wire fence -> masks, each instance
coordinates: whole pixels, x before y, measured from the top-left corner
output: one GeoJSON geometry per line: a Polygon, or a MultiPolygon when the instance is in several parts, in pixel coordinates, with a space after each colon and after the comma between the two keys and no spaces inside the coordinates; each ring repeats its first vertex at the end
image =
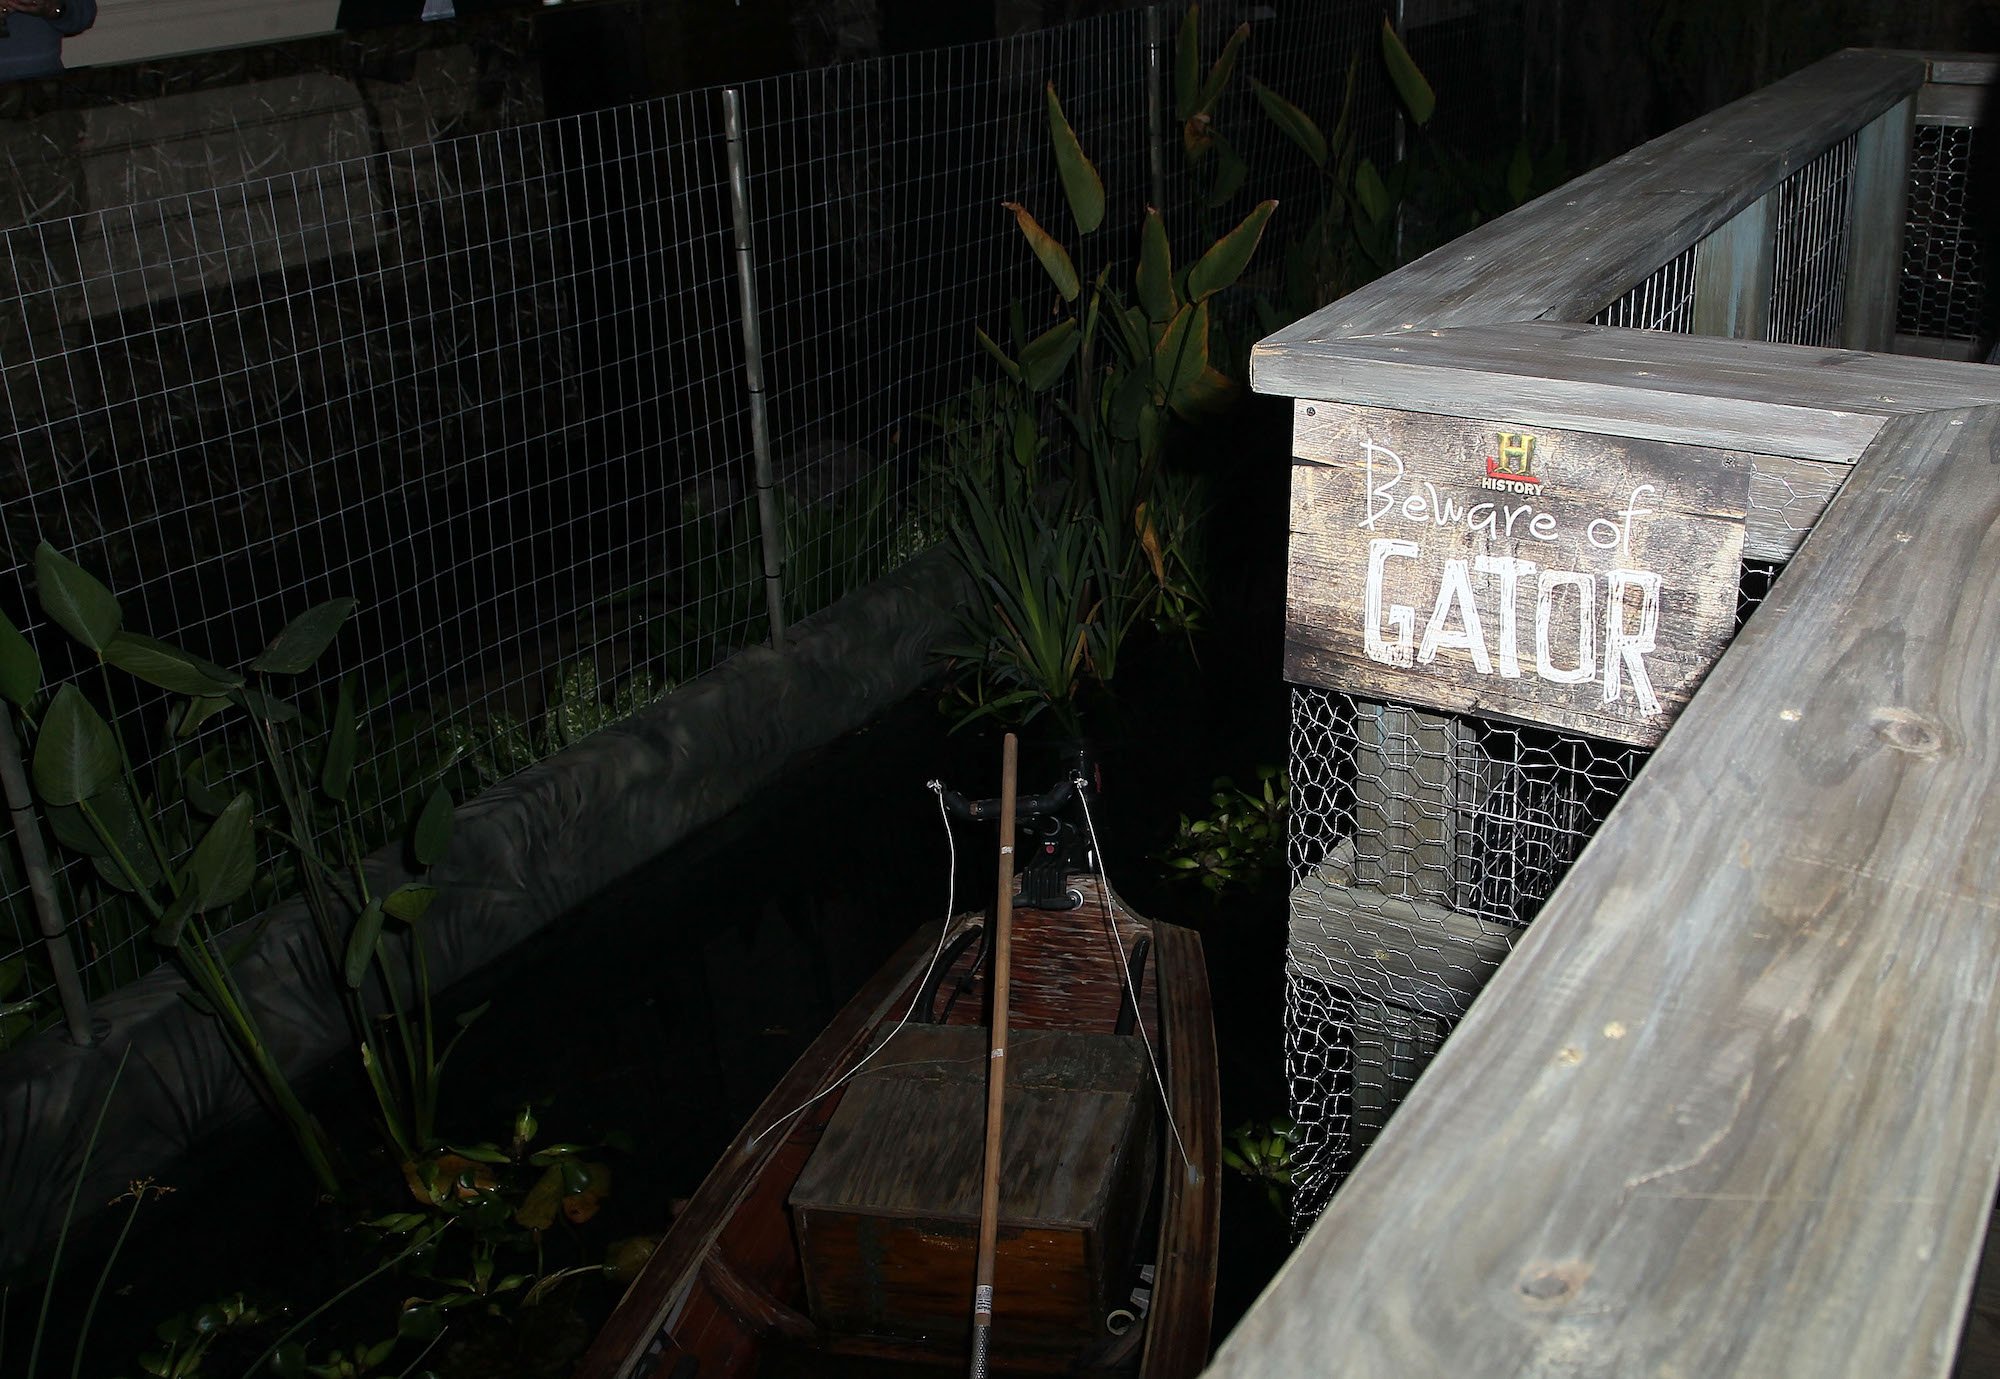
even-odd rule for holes
{"type": "MultiPolygon", "coordinates": [[[[100,688],[93,658],[39,615],[33,553],[44,540],[116,591],[126,626],[235,667],[308,605],[353,596],[358,611],[318,666],[272,688],[298,709],[304,753],[320,752],[339,683],[354,685],[364,722],[356,812],[367,843],[389,839],[441,775],[469,788],[496,781],[771,635],[744,340],[755,340],[765,386],[782,620],[804,618],[935,541],[951,442],[979,419],[966,388],[988,372],[973,327],[1003,335],[1011,307],[1032,325],[1047,302],[1047,284],[1001,203],[1020,202],[1051,226],[1065,223],[1043,97],[1052,82],[1106,183],[1110,213],[1078,265],[1092,273],[1132,254],[1143,207],[1157,202],[1191,245],[1268,194],[1310,207],[1326,188],[1262,115],[1240,76],[1222,113],[1250,168],[1244,187],[1215,206],[1191,200],[1170,86],[1179,9],[1160,5],[988,43],[791,74],[741,86],[740,166],[758,313],[744,331],[720,88],[439,141],[0,231],[1,605],[41,654],[47,685],[85,678],[131,749],[142,791],[189,836],[209,795],[256,780],[254,741],[228,712],[181,739],[163,730],[169,698],[114,674],[100,688]]],[[[1372,73],[1377,10],[1342,2],[1256,19],[1242,65],[1331,129],[1351,66],[1372,73]]],[[[101,868],[66,853],[57,881],[65,931],[92,994],[129,982],[157,964],[149,914],[101,868]]],[[[0,1049],[54,1018],[56,1003],[16,853],[1,855],[0,1049]]],[[[1203,64],[1213,60],[1236,16],[1204,6],[1203,64]]],[[[246,907],[266,902],[291,865],[273,852],[246,907]]]]}
{"type": "Polygon", "coordinates": [[[1905,334],[1936,340],[1976,341],[1988,333],[1982,216],[1974,185],[1976,130],[1972,125],[1919,120],[1913,131],[1910,167],[1910,189],[1899,297],[1898,329],[1905,334]]]}
{"type": "MultiPolygon", "coordinates": [[[[1295,684],[1290,748],[1292,897],[1286,968],[1286,1059],[1291,1117],[1292,1225],[1299,1234],[1321,1213],[1651,754],[1645,748],[1295,684]]],[[[1851,135],[1808,162],[1775,189],[1768,339],[1828,346],[1841,339],[1849,205],[1856,141],[1851,135]]],[[[1593,316],[1594,325],[1689,333],[1694,331],[1701,256],[1687,244],[1593,316]]],[[[1750,509],[1777,529],[1800,530],[1817,508],[1775,473],[1752,480],[1750,509]]],[[[1782,565],[1750,558],[1739,568],[1738,627],[1769,591],[1782,565]]]]}

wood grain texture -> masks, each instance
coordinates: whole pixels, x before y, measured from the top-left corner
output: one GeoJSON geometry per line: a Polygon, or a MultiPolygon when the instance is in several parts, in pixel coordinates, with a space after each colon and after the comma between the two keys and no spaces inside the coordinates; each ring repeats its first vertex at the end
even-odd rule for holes
{"type": "Polygon", "coordinates": [[[1752,458],[1745,453],[1546,429],[1504,417],[1479,421],[1322,403],[1313,429],[1295,441],[1285,655],[1286,680],[1444,710],[1508,718],[1638,745],[1655,743],[1733,634],[1752,458]]]}
{"type": "Polygon", "coordinates": [[[1765,193],[1696,245],[1692,334],[1739,339],[1762,339],[1767,331],[1775,257],[1774,244],[1775,193],[1765,193]]]}
{"type": "Polygon", "coordinates": [[[1903,245],[1909,188],[1909,167],[1915,96],[1898,103],[1859,131],[1850,191],[1841,344],[1853,350],[1886,350],[1893,344],[1902,282],[1903,245]]]}
{"type": "Polygon", "coordinates": [[[1742,1375],[1890,1379],[1948,1372],[2000,1171],[2000,1001],[2000,682],[1991,669],[2000,643],[2000,410],[1981,408],[1891,420],[1775,588],[1339,1197],[1216,1358],[1213,1376],[1742,1375]]]}
{"type": "MultiPolygon", "coordinates": [[[[1917,57],[1851,50],[1835,55],[1679,130],[1663,136],[1448,244],[1408,267],[1349,295],[1272,336],[1264,345],[1280,353],[1305,342],[1409,327],[1471,325],[1535,319],[1585,320],[1834,144],[1922,86],[1927,64],[1917,57]]],[[[1289,392],[1253,374],[1264,391],[1289,392]]],[[[1322,388],[1293,395],[1325,395],[1322,388]]]]}
{"type": "Polygon", "coordinates": [[[1428,330],[1318,342],[1284,357],[1270,355],[1259,388],[1304,399],[1334,398],[1351,403],[1472,417],[1498,415],[1529,417],[1544,425],[1810,459],[1825,463],[1851,462],[1871,443],[1886,417],[2000,402],[2000,372],[1983,365],[1583,325],[1519,322],[1501,327],[1428,330]]]}
{"type": "Polygon", "coordinates": [[[1138,1379],[1176,1379],[1199,1372],[1208,1356],[1220,1224],[1221,1176],[1220,1088],[1211,997],[1201,940],[1194,931],[1164,924],[1155,926],[1155,957],[1161,993],[1159,1004],[1167,1100],[1180,1133],[1179,1150],[1168,1133],[1162,1155],[1160,1236],[1151,1306],[1138,1379]]]}

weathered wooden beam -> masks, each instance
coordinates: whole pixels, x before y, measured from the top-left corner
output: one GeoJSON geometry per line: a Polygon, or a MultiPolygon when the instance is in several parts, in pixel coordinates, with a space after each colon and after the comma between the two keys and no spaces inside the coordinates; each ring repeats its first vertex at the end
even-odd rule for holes
{"type": "Polygon", "coordinates": [[[1850,219],[1845,253],[1844,302],[1841,343],[1852,350],[1887,350],[1893,345],[1901,287],[1905,222],[1908,201],[1910,152],[1915,106],[1914,96],[1898,103],[1859,131],[1848,202],[1850,219]]]}
{"type": "Polygon", "coordinates": [[[1318,1225],[1218,1354],[1212,1376],[1665,1374],[1887,1379],[1948,1373],[2000,1169],[2000,723],[2000,409],[1985,407],[1892,418],[1765,602],[1318,1225]]]}
{"type": "Polygon", "coordinates": [[[1764,339],[1768,324],[1774,265],[1775,194],[1766,193],[1695,245],[1695,292],[1691,330],[1695,335],[1757,340],[1764,339]]]}
{"type": "Polygon", "coordinates": [[[1982,365],[1584,325],[1524,321],[1492,326],[1421,330],[1259,347],[1253,355],[1253,380],[1259,391],[1463,417],[1515,416],[1555,427],[1840,463],[1852,461],[1871,443],[1886,417],[2000,402],[2000,372],[1982,365]]]}
{"type": "Polygon", "coordinates": [[[1280,331],[1266,343],[1281,349],[1300,342],[1407,327],[1473,325],[1533,319],[1586,320],[1690,244],[1695,244],[1815,157],[1921,87],[1928,68],[1923,58],[1857,50],[1840,53],[1590,172],[1280,331]]]}

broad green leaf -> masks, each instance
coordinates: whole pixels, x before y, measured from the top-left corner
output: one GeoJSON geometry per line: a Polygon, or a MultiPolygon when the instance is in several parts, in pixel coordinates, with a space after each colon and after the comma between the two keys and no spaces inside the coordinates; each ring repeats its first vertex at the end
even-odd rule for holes
{"type": "Polygon", "coordinates": [[[192,736],[204,722],[227,707],[231,701],[226,695],[198,695],[190,697],[169,725],[175,735],[182,738],[192,736]]]}
{"type": "Polygon", "coordinates": [[[1175,81],[1176,121],[1185,122],[1193,116],[1200,84],[1200,69],[1198,5],[1190,4],[1185,14],[1177,38],[1175,57],[1175,81]]]}
{"type": "Polygon", "coordinates": [[[1209,113],[1223,92],[1233,71],[1240,52],[1249,35],[1250,25],[1246,20],[1233,32],[1209,72],[1196,98],[1195,115],[1209,113]]]}
{"type": "Polygon", "coordinates": [[[206,913],[224,908],[247,892],[255,877],[253,801],[247,792],[238,794],[210,826],[196,846],[187,866],[196,908],[206,913]]]}
{"type": "Polygon", "coordinates": [[[228,698],[242,707],[256,718],[274,723],[292,722],[298,718],[298,710],[288,702],[270,695],[259,689],[247,685],[230,692],[228,698]]]}
{"type": "Polygon", "coordinates": [[[1053,386],[1060,378],[1077,351],[1079,340],[1078,328],[1074,319],[1066,319],[1027,345],[1022,354],[1023,379],[1032,391],[1041,392],[1053,386]]]}
{"type": "Polygon", "coordinates": [[[1046,86],[1047,115],[1059,173],[1073,219],[1080,233],[1089,234],[1101,225],[1105,212],[1105,193],[1099,174],[1083,150],[1063,111],[1053,83],[1046,86]]]}
{"type": "Polygon", "coordinates": [[[153,935],[154,941],[164,947],[172,947],[178,944],[188,919],[194,911],[195,893],[191,890],[184,893],[171,903],[156,924],[153,935]]]}
{"type": "Polygon", "coordinates": [[[1372,160],[1363,159],[1356,170],[1354,181],[1354,193],[1361,210],[1371,223],[1378,226],[1386,223],[1393,209],[1390,194],[1372,160]]]}
{"type": "Polygon", "coordinates": [[[45,613],[85,646],[100,654],[122,624],[122,612],[115,596],[101,582],[43,541],[36,551],[36,573],[38,600],[45,613]]]}
{"type": "Polygon", "coordinates": [[[1171,250],[1163,218],[1158,210],[1149,207],[1142,228],[1140,259],[1135,273],[1136,297],[1149,322],[1163,325],[1181,306],[1174,289],[1171,250]]]}
{"type": "Polygon", "coordinates": [[[1238,226],[1216,241],[1189,272],[1188,295],[1193,301],[1201,302],[1237,280],[1250,262],[1277,204],[1275,200],[1266,200],[1253,209],[1238,226]]]}
{"type": "Polygon", "coordinates": [[[428,798],[415,824],[412,844],[415,857],[420,866],[429,867],[441,859],[448,847],[452,836],[454,813],[451,797],[443,786],[439,784],[428,798]]]}
{"type": "Polygon", "coordinates": [[[1260,104],[1268,117],[1318,167],[1324,169],[1329,155],[1327,141],[1316,123],[1300,109],[1253,78],[1251,85],[1260,104]]]}
{"type": "Polygon", "coordinates": [[[371,899],[360,915],[350,936],[344,957],[343,975],[349,989],[359,989],[366,976],[368,966],[373,959],[381,937],[386,909],[381,899],[371,899]]]}
{"type": "Polygon", "coordinates": [[[1007,376],[1017,382],[1021,380],[1022,374],[1021,366],[982,330],[975,328],[975,335],[979,343],[1000,365],[1007,376]]]}
{"type": "Polygon", "coordinates": [[[1004,201],[1003,206],[1014,214],[1019,227],[1034,253],[1066,302],[1074,302],[1080,294],[1080,280],[1067,250],[1043,229],[1028,210],[1018,203],[1004,201]]]}
{"type": "Polygon", "coordinates": [[[1436,100],[1434,91],[1396,33],[1386,16],[1382,23],[1382,44],[1385,61],[1392,84],[1412,120],[1419,126],[1427,124],[1435,110],[1436,100]]]}
{"type": "Polygon", "coordinates": [[[122,781],[114,780],[85,803],[109,839],[108,845],[100,836],[95,849],[85,849],[94,859],[106,861],[106,866],[100,869],[117,888],[128,892],[134,889],[132,880],[110,856],[111,848],[124,858],[141,885],[151,886],[161,879],[160,866],[137,809],[122,781]]]}
{"type": "Polygon", "coordinates": [[[298,674],[310,668],[337,634],[357,603],[353,598],[340,598],[316,605],[292,620],[251,664],[251,668],[263,673],[298,674]]]}
{"type": "Polygon", "coordinates": [[[1177,392],[1199,377],[1208,364],[1208,305],[1204,302],[1189,305],[1178,312],[1164,333],[1154,355],[1154,379],[1172,404],[1177,392]]]}
{"type": "Polygon", "coordinates": [[[335,712],[328,739],[322,773],[321,786],[327,796],[336,801],[345,801],[351,784],[358,747],[358,730],[351,681],[344,676],[340,683],[335,712]]]}
{"type": "Polygon", "coordinates": [[[466,1030],[490,1009],[491,1003],[489,1000],[454,1017],[454,1022],[461,1031],[466,1030]]]}
{"type": "Polygon", "coordinates": [[[96,794],[119,775],[121,760],[117,741],[98,711],[74,686],[66,685],[59,688],[44,716],[34,752],[32,774],[37,791],[48,804],[74,805],[96,794]]]}
{"type": "Polygon", "coordinates": [[[449,1152],[472,1162],[498,1165],[512,1163],[507,1153],[495,1144],[483,1143],[465,1145],[453,1144],[445,1146],[449,1152]]]}
{"type": "Polygon", "coordinates": [[[1209,141],[1216,156],[1216,165],[1203,196],[1204,202],[1210,208],[1220,207],[1230,200],[1242,187],[1247,178],[1248,166],[1230,144],[1218,134],[1211,134],[1209,141]]]}
{"type": "Polygon", "coordinates": [[[1169,400],[1175,411],[1187,420],[1197,420],[1221,411],[1239,394],[1241,385],[1210,365],[1175,390],[1169,400]]]}
{"type": "Polygon", "coordinates": [[[197,697],[219,696],[242,684],[242,677],[170,644],[148,636],[120,630],[108,640],[101,653],[106,661],[143,681],[174,693],[197,697]]]}
{"type": "Polygon", "coordinates": [[[0,696],[22,708],[26,708],[41,690],[41,667],[38,655],[32,646],[9,619],[0,613],[0,696]]]}
{"type": "Polygon", "coordinates": [[[398,887],[384,900],[383,905],[389,915],[406,923],[414,923],[422,919],[438,895],[438,888],[414,884],[406,884],[398,887]]]}

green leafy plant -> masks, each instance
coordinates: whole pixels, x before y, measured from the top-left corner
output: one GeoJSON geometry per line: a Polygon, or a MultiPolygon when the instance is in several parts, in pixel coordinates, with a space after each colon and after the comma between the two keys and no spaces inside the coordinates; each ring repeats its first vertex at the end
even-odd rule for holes
{"type": "Polygon", "coordinates": [[[1267,1200],[1275,1210],[1284,1213],[1291,1193],[1293,1176],[1292,1148],[1297,1129],[1290,1119],[1278,1118],[1261,1122],[1245,1122],[1230,1133],[1222,1148],[1222,1160],[1227,1167],[1261,1185],[1267,1200]]]}
{"type": "Polygon", "coordinates": [[[1289,777],[1276,767],[1258,767],[1255,789],[1240,788],[1228,777],[1216,778],[1210,798],[1212,812],[1198,819],[1182,813],[1175,835],[1161,856],[1170,877],[1198,883],[1215,894],[1232,887],[1255,888],[1268,873],[1283,865],[1290,800],[1289,777]]]}
{"type": "MultiPolygon", "coordinates": [[[[1123,640],[1142,619],[1192,632],[1203,607],[1196,528],[1205,505],[1195,482],[1165,479],[1167,445],[1175,427],[1214,416],[1240,393],[1240,382],[1220,367],[1215,302],[1246,270],[1277,204],[1265,200],[1188,264],[1175,266],[1164,219],[1152,208],[1142,221],[1129,298],[1105,270],[1088,284],[1079,277],[1072,251],[1021,204],[1006,203],[1029,249],[1045,272],[1059,302],[1054,324],[1028,338],[1018,309],[1006,348],[981,330],[976,338],[1001,369],[1002,381],[963,404],[985,426],[960,444],[959,510],[951,522],[954,552],[983,593],[967,614],[948,700],[966,718],[998,713],[1024,720],[1046,710],[1075,732],[1085,691],[1112,680],[1123,640]],[[1052,452],[1040,425],[1044,402],[1066,426],[1067,482],[1043,483],[1042,460],[1052,452]]],[[[1071,228],[1080,240],[1098,231],[1106,215],[1103,185],[1050,84],[1045,91],[1045,115],[1071,228]]],[[[1189,96],[1189,128],[1204,130],[1203,158],[1223,165],[1234,156],[1203,121],[1232,70],[1241,33],[1189,96]]]]}
{"type": "MultiPolygon", "coordinates": [[[[436,890],[417,883],[374,894],[355,810],[360,718],[352,685],[344,681],[325,732],[306,737],[299,710],[277,692],[282,684],[313,669],[353,611],[350,598],[321,603],[292,620],[242,671],[228,671],[167,643],[124,629],[122,608],[107,587],[45,544],[37,552],[37,588],[42,610],[95,657],[108,718],[75,684],[62,684],[44,699],[39,662],[24,638],[0,634],[0,685],[33,734],[32,779],[58,839],[149,914],[155,940],[171,952],[191,985],[190,1001],[221,1022],[264,1096],[285,1122],[323,1192],[342,1188],[326,1134],[295,1095],[233,973],[246,945],[229,927],[238,902],[267,903],[279,888],[263,839],[275,842],[290,859],[290,877],[305,900],[348,1015],[355,1047],[388,1140],[406,1162],[434,1141],[439,1078],[458,1036],[440,1044],[431,998],[424,920],[436,890]],[[123,736],[113,668],[174,698],[166,716],[167,746],[146,789],[123,736]],[[240,714],[261,755],[256,780],[216,774],[213,754],[192,752],[184,740],[224,712],[240,714]],[[408,928],[406,943],[383,941],[391,924],[408,928]]],[[[434,863],[450,839],[453,804],[441,786],[434,787],[413,825],[412,854],[422,868],[434,863]]]]}

